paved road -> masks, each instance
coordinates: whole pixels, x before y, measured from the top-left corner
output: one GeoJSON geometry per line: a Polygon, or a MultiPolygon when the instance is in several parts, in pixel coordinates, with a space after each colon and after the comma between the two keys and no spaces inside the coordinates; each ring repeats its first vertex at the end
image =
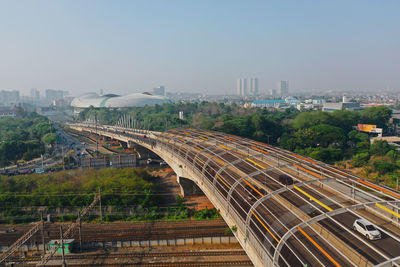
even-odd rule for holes
{"type": "MultiPolygon", "coordinates": [[[[273,257],[275,252],[279,250],[278,264],[282,266],[356,266],[380,263],[400,255],[400,230],[390,218],[392,214],[387,212],[388,208],[392,208],[391,204],[382,202],[383,206],[373,205],[369,208],[348,210],[349,207],[354,208],[356,204],[370,202],[374,203],[386,200],[400,200],[400,193],[375,185],[330,166],[285,150],[250,140],[220,133],[190,129],[176,129],[161,134],[156,142],[168,146],[176,155],[183,158],[215,186],[215,193],[231,204],[238,221],[249,222],[249,232],[253,233],[260,245],[273,257]],[[371,241],[366,239],[351,228],[354,220],[363,217],[378,225],[383,232],[381,240],[371,241]],[[303,225],[302,223],[332,212],[340,212],[340,214],[327,217],[303,225]],[[290,176],[294,180],[294,185],[284,183],[281,179],[282,175],[290,176]],[[355,195],[349,194],[353,188],[355,195]]],[[[127,131],[117,133],[136,138],[134,134],[127,131]]],[[[110,127],[107,131],[116,131],[110,127]]],[[[399,216],[395,211],[394,215],[399,216]]]]}

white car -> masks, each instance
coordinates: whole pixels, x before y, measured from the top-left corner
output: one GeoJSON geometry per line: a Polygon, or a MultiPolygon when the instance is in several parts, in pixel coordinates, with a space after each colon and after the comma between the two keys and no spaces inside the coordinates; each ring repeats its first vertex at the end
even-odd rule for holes
{"type": "Polygon", "coordinates": [[[356,232],[357,231],[368,239],[370,240],[374,240],[381,239],[381,234],[379,230],[371,223],[368,221],[364,219],[356,219],[353,224],[353,228],[356,232]]]}

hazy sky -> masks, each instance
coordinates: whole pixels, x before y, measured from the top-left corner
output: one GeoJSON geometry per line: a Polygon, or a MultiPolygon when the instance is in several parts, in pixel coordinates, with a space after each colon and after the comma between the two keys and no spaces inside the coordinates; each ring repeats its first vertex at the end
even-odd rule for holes
{"type": "Polygon", "coordinates": [[[163,83],[169,91],[178,91],[212,93],[231,93],[235,91],[237,77],[259,77],[261,92],[276,87],[277,80],[290,80],[291,91],[308,89],[373,90],[391,88],[400,89],[400,0],[314,1],[297,0],[287,1],[182,0],[104,1],[95,0],[39,1],[0,0],[0,90],[18,89],[27,93],[31,87],[63,89],[75,94],[102,89],[106,92],[126,93],[147,91],[163,83]]]}

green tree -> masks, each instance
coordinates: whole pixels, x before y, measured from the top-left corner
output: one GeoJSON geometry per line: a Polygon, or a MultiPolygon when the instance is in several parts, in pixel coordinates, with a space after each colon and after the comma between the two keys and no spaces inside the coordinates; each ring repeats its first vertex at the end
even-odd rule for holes
{"type": "Polygon", "coordinates": [[[369,153],[367,152],[362,152],[364,153],[355,154],[352,159],[352,162],[353,166],[358,167],[364,166],[368,163],[369,159],[369,153]]]}
{"type": "Polygon", "coordinates": [[[392,146],[390,146],[386,140],[376,140],[375,142],[371,144],[370,148],[370,152],[372,155],[379,156],[383,156],[387,153],[392,149],[393,149],[392,146]]]}
{"type": "Polygon", "coordinates": [[[48,145],[53,144],[55,143],[57,136],[57,134],[55,133],[49,133],[45,134],[42,138],[42,142],[48,145]]]}
{"type": "Polygon", "coordinates": [[[373,162],[373,166],[376,171],[381,175],[383,175],[387,173],[392,172],[396,169],[396,165],[395,164],[390,162],[385,159],[378,159],[373,162]]]}
{"type": "Polygon", "coordinates": [[[301,113],[294,119],[293,123],[293,127],[296,129],[302,129],[311,127],[320,124],[327,124],[331,122],[331,118],[328,112],[317,111],[315,112],[305,112],[301,113]]]}

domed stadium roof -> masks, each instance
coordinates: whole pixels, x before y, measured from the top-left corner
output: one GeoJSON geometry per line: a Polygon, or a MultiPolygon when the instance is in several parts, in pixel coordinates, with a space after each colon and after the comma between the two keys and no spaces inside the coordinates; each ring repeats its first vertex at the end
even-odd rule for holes
{"type": "Polygon", "coordinates": [[[147,105],[150,106],[158,104],[172,103],[172,100],[163,96],[156,95],[152,95],[148,93],[135,93],[122,96],[113,94],[101,95],[96,94],[98,93],[87,93],[73,99],[71,106],[78,108],[87,108],[91,106],[96,107],[118,108],[127,107],[143,107],[147,105]]]}

